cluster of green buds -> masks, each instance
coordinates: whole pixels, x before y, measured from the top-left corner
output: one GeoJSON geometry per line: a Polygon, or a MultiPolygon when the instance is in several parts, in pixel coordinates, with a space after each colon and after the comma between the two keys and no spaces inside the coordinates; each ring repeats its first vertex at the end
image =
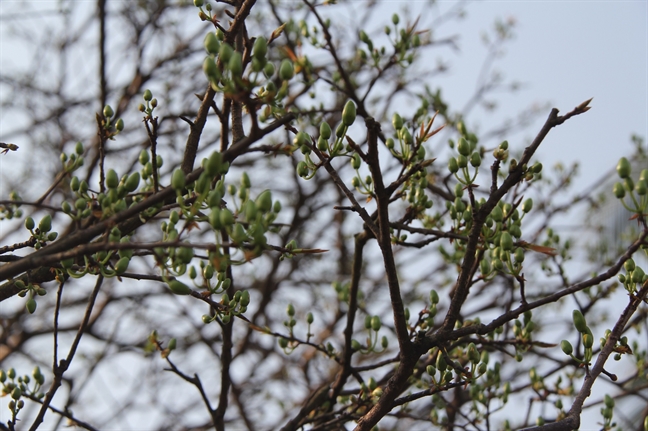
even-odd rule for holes
{"type": "Polygon", "coordinates": [[[109,139],[114,140],[114,137],[122,131],[124,127],[124,123],[121,118],[115,119],[115,114],[113,110],[110,105],[105,105],[103,109],[102,127],[106,133],[106,137],[109,139]]]}
{"type": "Polygon", "coordinates": [[[92,214],[92,210],[89,204],[93,199],[88,192],[89,185],[85,180],[81,180],[76,176],[72,176],[70,183],[70,188],[72,192],[76,197],[73,205],[67,201],[63,201],[61,205],[62,211],[75,221],[79,221],[90,216],[92,214]]]}
{"type": "Polygon", "coordinates": [[[15,422],[19,411],[23,408],[25,404],[22,398],[26,395],[42,401],[44,393],[40,392],[45,380],[45,379],[40,369],[37,365],[33,370],[31,375],[17,376],[14,367],[7,370],[0,369],[0,384],[2,387],[2,396],[10,395],[11,399],[7,405],[12,414],[12,421],[15,422]]]}
{"type": "MultiPolygon", "coordinates": [[[[344,140],[349,128],[355,121],[357,116],[356,107],[353,101],[349,100],[345,105],[342,112],[342,120],[336,129],[335,136],[333,136],[332,130],[329,124],[324,120],[320,125],[320,133],[316,147],[325,157],[332,158],[342,155],[347,155],[351,151],[350,147],[344,145],[344,140]],[[331,144],[331,137],[335,140],[331,144]]],[[[297,133],[293,141],[293,148],[301,151],[304,156],[304,160],[299,162],[296,169],[298,175],[307,180],[312,178],[315,174],[319,165],[311,159],[312,144],[311,139],[307,133],[302,131],[297,133]]],[[[350,155],[352,164],[354,168],[359,169],[361,162],[359,155],[354,154],[350,155]]]]}
{"type": "Polygon", "coordinates": [[[23,212],[20,208],[22,199],[17,192],[11,191],[9,195],[10,204],[0,204],[0,220],[9,220],[15,218],[20,218],[23,216],[23,212]]]}
{"type": "MultiPolygon", "coordinates": [[[[413,48],[418,48],[421,44],[420,36],[414,31],[414,26],[406,29],[399,26],[400,22],[400,17],[398,14],[394,13],[391,20],[394,27],[385,26],[384,33],[389,37],[394,49],[399,64],[404,67],[414,62],[414,53],[410,51],[413,48]],[[393,29],[394,37],[392,40],[392,30],[393,29]]],[[[374,56],[373,51],[373,46],[370,47],[370,52],[372,52],[372,59],[374,56]]],[[[384,53],[382,48],[380,53],[384,53]]]]}
{"type": "MultiPolygon", "coordinates": [[[[414,61],[415,52],[411,50],[421,46],[421,40],[419,34],[415,33],[413,28],[408,30],[404,29],[398,29],[398,25],[395,24],[395,38],[391,38],[392,28],[388,26],[385,27],[385,32],[389,37],[391,44],[394,49],[394,57],[385,61],[395,61],[402,67],[406,67],[414,61]]],[[[357,55],[362,63],[370,63],[372,67],[379,68],[385,65],[380,63],[385,57],[387,50],[384,45],[379,48],[375,47],[373,42],[367,33],[362,29],[359,34],[360,41],[365,45],[366,49],[358,48],[357,55]]]]}
{"type": "Polygon", "coordinates": [[[537,329],[537,325],[532,321],[532,312],[528,310],[523,313],[523,321],[516,319],[514,323],[513,330],[517,343],[516,344],[516,360],[521,361],[522,357],[522,353],[528,351],[531,346],[532,336],[533,331],[537,329]]]}
{"type": "Polygon", "coordinates": [[[435,361],[434,365],[429,365],[425,368],[427,373],[431,378],[432,386],[437,387],[442,387],[452,382],[454,378],[454,374],[452,370],[453,367],[447,363],[443,353],[440,349],[437,349],[436,361],[435,361]]]}
{"type": "Polygon", "coordinates": [[[75,146],[75,151],[68,155],[61,152],[60,159],[63,165],[64,172],[70,174],[82,166],[84,162],[83,156],[84,148],[82,143],[78,142],[75,146]]]}
{"type": "MultiPolygon", "coordinates": [[[[475,134],[465,132],[465,126],[460,122],[458,128],[462,133],[456,146],[459,153],[457,157],[450,157],[448,164],[449,170],[462,185],[469,185],[473,184],[477,176],[479,168],[482,162],[482,157],[481,150],[477,148],[478,139],[475,134]],[[469,168],[469,164],[473,167],[473,171],[469,168]]],[[[454,147],[454,142],[450,140],[450,146],[454,147]]]]}
{"type": "Polygon", "coordinates": [[[471,399],[485,406],[490,402],[490,399],[487,388],[494,386],[486,382],[478,381],[477,379],[489,373],[494,375],[494,371],[487,369],[487,365],[489,358],[487,351],[483,351],[481,355],[475,356],[476,347],[472,342],[468,347],[469,358],[472,352],[472,359],[470,359],[471,368],[468,375],[473,376],[470,386],[469,392],[471,399]]]}
{"type": "MultiPolygon", "coordinates": [[[[617,361],[621,360],[622,354],[633,354],[633,349],[628,345],[628,336],[621,336],[617,341],[613,349],[615,353],[614,360],[617,361]]],[[[604,334],[604,336],[599,339],[601,350],[608,342],[611,334],[611,330],[607,329],[604,334]]],[[[638,347],[635,341],[633,345],[636,351],[638,347]]]]}
{"type": "Polygon", "coordinates": [[[168,358],[171,352],[176,349],[177,345],[177,338],[170,338],[168,342],[166,347],[163,347],[163,342],[160,338],[157,331],[153,330],[147,339],[144,349],[146,353],[151,353],[155,351],[160,351],[161,357],[164,359],[168,358]]]}
{"type": "Polygon", "coordinates": [[[195,7],[199,8],[199,18],[203,21],[208,21],[217,22],[216,17],[212,15],[212,8],[211,4],[207,1],[203,0],[194,0],[193,2],[195,7]],[[203,5],[205,9],[203,11],[203,5]]]}
{"type": "MultiPolygon", "coordinates": [[[[521,273],[526,250],[527,244],[520,241],[522,233],[521,227],[523,218],[533,209],[533,202],[532,198],[528,198],[515,207],[510,203],[500,201],[493,209],[482,227],[482,234],[490,249],[490,260],[485,256],[480,263],[480,272],[485,279],[494,276],[496,272],[508,273],[516,276],[521,273]]],[[[478,209],[484,202],[483,198],[478,203],[478,209]]]]}
{"type": "MultiPolygon", "coordinates": [[[[229,288],[231,281],[225,274],[230,264],[242,264],[260,255],[267,247],[266,233],[277,230],[273,223],[281,209],[280,201],[274,201],[269,190],[262,191],[254,198],[250,194],[251,182],[247,173],[243,172],[239,188],[233,184],[226,185],[224,176],[229,171],[229,163],[223,161],[221,152],[213,152],[210,157],[202,160],[203,171],[195,183],[187,184],[185,173],[179,168],[172,173],[171,186],[176,192],[178,209],[170,212],[169,219],[161,224],[164,242],[177,242],[182,234],[177,227],[180,220],[184,220],[186,225],[198,222],[208,222],[214,230],[216,248],[210,249],[206,264],[201,261],[200,270],[202,277],[198,280],[198,269],[191,264],[194,257],[194,251],[190,244],[155,249],[157,260],[169,278],[182,276],[187,272],[195,287],[214,294],[223,292],[229,288]],[[226,245],[242,250],[243,257],[240,261],[232,260],[229,254],[224,254],[221,248],[226,245]],[[224,198],[229,193],[234,209],[226,208],[224,198]],[[208,209],[208,215],[201,215],[208,209]]],[[[169,281],[169,286],[175,294],[191,294],[192,288],[177,280],[169,281]]]]}
{"type": "MultiPolygon", "coordinates": [[[[141,177],[145,183],[142,188],[142,192],[147,191],[153,190],[154,185],[153,176],[154,168],[156,171],[159,179],[159,170],[162,166],[164,161],[161,155],[156,155],[155,160],[155,167],[154,167],[152,158],[147,150],[143,149],[140,153],[138,160],[141,166],[141,177]]],[[[142,198],[142,196],[135,196],[132,198],[136,201],[142,198]]]]}
{"type": "Polygon", "coordinates": [[[617,424],[614,422],[612,422],[613,417],[613,413],[615,402],[613,398],[607,394],[605,394],[603,402],[603,407],[599,410],[603,418],[603,427],[600,429],[603,431],[608,431],[613,429],[617,424]]]}
{"type": "MultiPolygon", "coordinates": [[[[314,25],[309,28],[307,21],[302,19],[295,23],[293,20],[289,21],[289,26],[288,30],[300,39],[303,38],[308,38],[308,42],[314,47],[318,48],[322,48],[326,46],[326,42],[322,42],[319,36],[320,28],[316,25],[314,25]]],[[[328,29],[332,21],[327,17],[324,22],[324,27],[328,29]]]]}
{"type": "MultiPolygon", "coordinates": [[[[434,326],[434,319],[438,312],[439,295],[436,290],[432,289],[429,295],[430,305],[426,311],[425,318],[420,324],[420,330],[424,331],[434,326]]],[[[409,315],[409,309],[408,312],[409,315]]]]}
{"type": "MultiPolygon", "coordinates": [[[[297,324],[297,321],[295,317],[296,313],[295,306],[291,303],[289,303],[286,308],[287,319],[283,322],[285,327],[287,328],[289,332],[287,336],[280,336],[278,339],[278,343],[281,349],[287,354],[291,353],[300,345],[300,341],[295,338],[294,333],[294,329],[297,324]]],[[[312,312],[308,312],[306,316],[307,328],[307,343],[314,334],[311,333],[311,326],[314,321],[314,316],[312,312]]],[[[333,347],[329,344],[326,349],[330,352],[333,352],[333,347]]]]}
{"type": "Polygon", "coordinates": [[[561,340],[561,348],[564,353],[580,364],[587,365],[589,364],[592,358],[593,352],[592,348],[594,340],[591,330],[587,325],[585,318],[579,309],[575,309],[573,312],[573,322],[575,327],[581,335],[584,349],[584,355],[582,360],[573,355],[573,348],[570,342],[566,340],[561,340]]]}
{"type": "MultiPolygon", "coordinates": [[[[337,297],[340,302],[348,303],[349,299],[350,291],[350,282],[344,283],[337,281],[332,282],[332,286],[336,293],[337,297]]],[[[363,295],[360,291],[358,295],[363,295]]]]}
{"type": "MultiPolygon", "coordinates": [[[[211,32],[206,35],[204,41],[204,47],[208,54],[203,63],[203,70],[214,91],[223,92],[233,94],[243,91],[247,92],[257,86],[263,85],[255,96],[267,106],[261,111],[260,121],[265,121],[280,110],[280,102],[288,93],[288,82],[294,77],[295,71],[293,63],[290,59],[284,59],[279,68],[279,77],[283,84],[278,90],[271,78],[275,75],[276,69],[274,64],[268,60],[268,46],[270,42],[265,37],[260,36],[255,39],[249,61],[243,58],[243,54],[224,41],[224,33],[219,29],[215,32],[211,32]],[[249,63],[250,68],[245,79],[243,77],[249,63]]],[[[271,41],[281,33],[282,28],[273,31],[271,41]]]]}
{"type": "Polygon", "coordinates": [[[258,256],[266,248],[267,242],[266,233],[272,229],[272,225],[281,209],[281,205],[278,200],[273,202],[271,190],[263,190],[254,200],[250,195],[250,181],[247,173],[243,173],[239,189],[233,184],[228,185],[227,192],[234,200],[236,196],[241,200],[235,214],[227,208],[221,208],[220,194],[221,190],[218,183],[215,189],[215,193],[210,197],[208,202],[211,212],[208,218],[211,225],[216,231],[225,230],[234,245],[248,249],[246,256],[247,260],[258,256]]]}
{"type": "Polygon", "coordinates": [[[220,303],[221,306],[216,309],[215,315],[212,316],[208,315],[203,315],[202,320],[204,324],[208,324],[218,319],[219,319],[222,324],[229,324],[232,318],[232,317],[239,316],[245,313],[250,302],[250,295],[248,290],[237,290],[231,300],[227,292],[223,292],[220,303]]]}
{"type": "Polygon", "coordinates": [[[34,241],[34,248],[37,250],[44,246],[49,242],[56,240],[58,233],[52,230],[52,218],[50,214],[47,214],[39,221],[38,228],[35,228],[35,222],[31,216],[25,217],[24,226],[30,233],[34,241]]]}
{"type": "MultiPolygon", "coordinates": [[[[113,250],[103,250],[98,252],[93,255],[93,262],[86,256],[83,257],[83,265],[75,265],[75,258],[69,258],[61,261],[62,271],[65,271],[71,278],[81,278],[87,274],[91,274],[95,275],[100,274],[107,278],[119,276],[126,272],[133,254],[133,249],[125,248],[127,249],[121,249],[116,252],[113,250]]],[[[117,225],[111,229],[108,235],[108,243],[107,248],[110,248],[110,243],[117,243],[124,244],[129,242],[129,236],[123,236],[117,225]]]]}
{"type": "Polygon", "coordinates": [[[138,106],[138,110],[143,113],[149,118],[152,118],[153,113],[154,109],[158,106],[158,102],[156,98],[154,98],[152,92],[148,89],[146,89],[143,94],[143,98],[145,103],[140,103],[138,106]]]}
{"type": "Polygon", "coordinates": [[[615,183],[613,190],[614,194],[621,202],[624,207],[629,211],[638,215],[643,215],[646,211],[648,207],[648,169],[643,169],[640,174],[639,178],[635,184],[631,176],[631,166],[629,161],[623,156],[619,161],[616,168],[617,172],[623,183],[615,183]],[[629,195],[631,204],[628,204],[624,198],[629,195]]]}
{"type": "MultiPolygon", "coordinates": [[[[105,181],[106,191],[97,195],[96,202],[100,208],[101,219],[104,219],[124,210],[132,203],[132,199],[127,199],[128,195],[134,192],[138,189],[141,177],[139,172],[135,172],[129,175],[125,174],[120,177],[114,169],[109,169],[106,174],[105,181]]],[[[88,195],[86,190],[80,186],[78,193],[78,198],[75,202],[76,216],[83,218],[89,216],[90,212],[87,211],[92,203],[92,198],[88,195]]],[[[94,211],[95,215],[100,211],[94,211]]],[[[71,211],[66,213],[71,215],[71,211]]]]}
{"type": "Polygon", "coordinates": [[[27,310],[30,314],[34,313],[37,307],[36,297],[43,296],[47,294],[47,290],[38,285],[33,284],[30,282],[26,284],[23,280],[19,279],[15,281],[15,286],[20,290],[18,294],[21,298],[29,295],[29,299],[27,301],[25,305],[27,310]]]}
{"type": "Polygon", "coordinates": [[[382,324],[380,317],[376,315],[373,316],[367,315],[364,320],[364,326],[369,334],[366,340],[366,345],[362,345],[358,340],[352,338],[351,347],[354,351],[359,351],[364,354],[375,352],[378,353],[385,351],[388,346],[388,339],[386,336],[382,336],[380,340],[380,345],[383,350],[378,350],[378,343],[379,339],[378,337],[382,324]]]}
{"type": "Polygon", "coordinates": [[[497,146],[493,152],[493,155],[495,159],[501,162],[505,162],[508,160],[509,154],[508,147],[509,149],[509,144],[507,140],[505,140],[497,146]]]}
{"type": "MultiPolygon", "coordinates": [[[[493,152],[493,155],[496,160],[500,162],[509,162],[509,169],[513,170],[517,168],[518,164],[517,160],[512,157],[509,161],[508,141],[504,140],[493,152]]],[[[536,162],[531,166],[523,165],[524,173],[524,178],[526,181],[539,180],[542,176],[541,174],[543,167],[542,163],[536,162]]]]}
{"type": "MultiPolygon", "coordinates": [[[[401,161],[404,165],[408,165],[413,162],[425,160],[425,149],[422,144],[425,141],[418,135],[416,141],[402,118],[398,113],[394,113],[392,117],[392,125],[394,129],[396,138],[399,142],[399,148],[395,149],[395,142],[393,138],[388,138],[385,143],[386,146],[390,151],[394,157],[401,161]]],[[[428,124],[431,126],[431,120],[428,124]]]]}
{"type": "Polygon", "coordinates": [[[648,280],[648,276],[641,267],[636,265],[633,259],[628,259],[624,264],[624,268],[627,274],[618,274],[618,280],[622,283],[624,287],[630,294],[634,294],[637,290],[637,287],[641,287],[648,280]]]}
{"type": "Polygon", "coordinates": [[[370,401],[372,405],[376,403],[380,398],[383,394],[383,390],[378,384],[374,377],[370,377],[366,384],[362,381],[359,395],[361,400],[366,401],[364,400],[370,401]]]}

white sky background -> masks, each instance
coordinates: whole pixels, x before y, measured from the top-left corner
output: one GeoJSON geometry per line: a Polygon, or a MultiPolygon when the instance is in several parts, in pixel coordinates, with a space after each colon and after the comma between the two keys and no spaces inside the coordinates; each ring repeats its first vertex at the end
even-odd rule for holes
{"type": "MultiPolygon", "coordinates": [[[[503,73],[506,80],[517,80],[525,85],[514,95],[502,95],[499,108],[494,114],[478,114],[482,130],[498,124],[503,118],[512,117],[532,103],[548,103],[565,113],[592,96],[591,110],[554,129],[539,148],[538,157],[547,168],[560,161],[567,165],[578,161],[581,167],[576,189],[583,189],[614,168],[619,158],[631,154],[632,148],[629,137],[633,133],[648,138],[648,1],[478,1],[467,4],[465,20],[444,25],[438,37],[459,34],[460,55],[442,55],[450,64],[450,74],[432,84],[442,86],[444,96],[453,110],[464,105],[473,92],[485,50],[481,40],[482,31],[491,29],[496,18],[515,18],[515,40],[506,44],[506,55],[494,66],[503,73]]],[[[25,54],[15,47],[7,44],[3,34],[4,21],[0,19],[0,73],[25,54]]],[[[513,148],[522,148],[536,134],[548,114],[548,110],[527,130],[508,139],[513,148]]],[[[385,9],[384,22],[388,23],[392,12],[408,5],[415,9],[417,1],[381,1],[380,7],[385,9]]],[[[21,1],[0,0],[0,16],[22,11],[21,1]]],[[[4,112],[0,112],[0,142],[12,128],[4,112]]],[[[0,170],[9,169],[18,153],[0,156],[0,170]]],[[[55,10],[60,1],[44,0],[37,3],[44,9],[55,10]]],[[[439,1],[443,10],[457,2],[439,1]]],[[[372,17],[377,20],[383,17],[378,13],[372,17]]],[[[7,192],[0,183],[0,191],[7,192]]]]}

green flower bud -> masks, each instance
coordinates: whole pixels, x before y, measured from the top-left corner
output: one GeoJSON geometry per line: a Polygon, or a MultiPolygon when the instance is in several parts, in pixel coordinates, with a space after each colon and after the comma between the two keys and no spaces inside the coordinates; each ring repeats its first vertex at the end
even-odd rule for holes
{"type": "Polygon", "coordinates": [[[483,273],[481,274],[486,276],[486,275],[490,274],[491,270],[491,266],[489,261],[485,259],[482,259],[480,262],[480,272],[483,273]]]}
{"type": "Polygon", "coordinates": [[[513,247],[513,242],[512,237],[508,231],[504,231],[506,232],[502,232],[500,239],[500,246],[503,250],[508,251],[512,249],[513,247]]]}
{"type": "Polygon", "coordinates": [[[523,202],[522,209],[523,212],[526,213],[530,212],[533,206],[533,201],[530,197],[523,202]]]}
{"type": "Polygon", "coordinates": [[[464,137],[460,137],[458,144],[458,152],[462,155],[467,157],[470,153],[470,145],[468,142],[464,137]]]}
{"type": "Polygon", "coordinates": [[[119,132],[123,131],[124,125],[123,119],[119,118],[116,122],[115,125],[115,129],[119,132]]]}
{"type": "Polygon", "coordinates": [[[312,324],[314,321],[314,317],[312,312],[309,312],[307,315],[307,322],[308,324],[312,324]]]}
{"type": "Polygon", "coordinates": [[[403,120],[401,117],[398,113],[394,113],[392,117],[392,124],[395,130],[398,131],[403,127],[403,120]]]}
{"type": "Polygon", "coordinates": [[[115,272],[119,275],[123,274],[127,269],[129,265],[130,261],[129,257],[123,256],[115,265],[115,272]]]}
{"type": "Polygon", "coordinates": [[[503,218],[503,212],[501,207],[497,205],[496,205],[491,212],[491,216],[494,221],[497,222],[501,222],[503,218]]]}
{"type": "Polygon", "coordinates": [[[242,60],[242,54],[239,52],[234,52],[230,59],[228,63],[228,69],[230,70],[233,77],[240,77],[243,71],[242,60]]]}
{"type": "Polygon", "coordinates": [[[139,172],[134,172],[134,173],[130,175],[124,184],[124,187],[126,191],[130,193],[134,192],[138,188],[140,180],[140,176],[139,172]]]}
{"type": "Polygon", "coordinates": [[[336,131],[336,137],[338,138],[343,138],[347,130],[347,126],[342,122],[337,126],[336,131]]]}
{"type": "Polygon", "coordinates": [[[624,267],[625,269],[628,273],[633,271],[635,268],[635,263],[633,259],[629,259],[624,263],[624,267]]]}
{"type": "Polygon", "coordinates": [[[471,363],[476,364],[480,363],[481,356],[478,351],[475,344],[474,343],[470,343],[468,347],[468,357],[471,363]]]}
{"type": "Polygon", "coordinates": [[[15,386],[11,393],[11,398],[14,400],[18,400],[20,399],[22,395],[22,390],[19,388],[21,387],[15,386]]]}
{"type": "Polygon", "coordinates": [[[35,226],[35,223],[32,217],[27,217],[25,220],[24,225],[27,230],[33,230],[35,226]]]}
{"type": "Polygon", "coordinates": [[[186,182],[185,174],[180,168],[176,168],[173,173],[171,184],[173,189],[177,191],[181,191],[185,188],[186,182]]]}
{"type": "Polygon", "coordinates": [[[119,183],[119,179],[117,173],[113,170],[115,169],[109,169],[106,175],[105,183],[106,181],[106,186],[110,189],[115,189],[118,187],[119,183]]]}
{"type": "Polygon", "coordinates": [[[83,154],[84,150],[83,144],[81,142],[77,142],[76,146],[75,147],[75,153],[80,156],[81,155],[83,154]]]}
{"type": "Polygon", "coordinates": [[[33,314],[35,311],[37,307],[37,304],[34,298],[29,298],[26,303],[26,308],[30,314],[33,314]]]}
{"type": "Polygon", "coordinates": [[[240,244],[244,242],[248,237],[248,236],[243,227],[240,223],[235,223],[233,230],[232,228],[231,238],[235,244],[240,244]]]}
{"type": "Polygon", "coordinates": [[[212,57],[206,57],[203,63],[203,71],[207,78],[211,80],[217,81],[220,77],[220,73],[216,64],[212,57]]]}
{"type": "Polygon", "coordinates": [[[268,78],[269,78],[273,76],[275,72],[275,68],[274,64],[270,63],[267,63],[264,67],[264,75],[268,78]]]}
{"type": "Polygon", "coordinates": [[[270,211],[272,207],[272,195],[270,190],[265,190],[257,197],[256,202],[257,207],[261,212],[266,213],[270,211]]]}
{"type": "Polygon", "coordinates": [[[542,163],[538,162],[537,162],[532,166],[531,170],[536,174],[540,173],[542,170],[542,163]]]}
{"type": "Polygon", "coordinates": [[[39,231],[43,233],[49,232],[51,229],[52,219],[51,215],[47,214],[41,220],[38,227],[39,231]]]}
{"type": "Polygon", "coordinates": [[[574,310],[573,311],[573,321],[576,328],[579,332],[583,334],[587,333],[589,329],[587,326],[586,321],[580,310],[576,309],[574,310]]]}
{"type": "Polygon", "coordinates": [[[441,373],[445,372],[446,368],[447,368],[447,364],[441,352],[437,355],[436,364],[435,364],[437,371],[438,369],[441,373]]]}
{"type": "Polygon", "coordinates": [[[458,172],[459,168],[457,161],[457,159],[453,157],[452,156],[449,160],[448,164],[448,168],[450,172],[454,174],[454,173],[458,172]]]}
{"type": "Polygon", "coordinates": [[[288,59],[283,59],[280,65],[279,74],[280,79],[284,81],[288,81],[293,78],[294,74],[294,67],[292,62],[288,59]]]}
{"type": "Polygon", "coordinates": [[[219,56],[220,60],[224,63],[228,63],[231,58],[234,51],[232,47],[232,46],[227,43],[222,43],[220,46],[219,52],[219,56]]]}
{"type": "Polygon", "coordinates": [[[177,249],[176,250],[176,257],[180,263],[185,264],[189,264],[193,258],[194,254],[194,252],[193,248],[189,247],[181,247],[177,249]]]}
{"type": "Polygon", "coordinates": [[[171,338],[168,343],[167,348],[170,351],[175,350],[177,343],[177,342],[176,338],[171,338]]]}
{"type": "Polygon", "coordinates": [[[332,133],[332,131],[329,124],[325,121],[323,121],[320,126],[320,137],[326,140],[327,140],[331,137],[332,133]]]}
{"type": "Polygon", "coordinates": [[[380,317],[378,316],[373,316],[371,319],[371,329],[374,331],[378,332],[382,326],[380,317]]]}
{"type": "Polygon", "coordinates": [[[524,261],[525,255],[524,249],[520,247],[519,247],[515,250],[515,254],[514,254],[516,262],[518,262],[520,263],[524,261]]]}
{"type": "Polygon", "coordinates": [[[410,132],[407,128],[402,128],[400,131],[400,136],[402,140],[406,146],[410,146],[413,145],[413,140],[412,136],[410,132]]]}
{"type": "Polygon", "coordinates": [[[309,171],[308,166],[305,161],[300,161],[297,166],[297,173],[300,177],[304,178],[308,176],[309,175],[309,171]]]}
{"type": "Polygon", "coordinates": [[[582,334],[583,346],[587,349],[591,349],[593,345],[593,341],[594,341],[592,334],[587,333],[583,333],[585,334],[582,334]]]}
{"type": "Polygon", "coordinates": [[[306,145],[309,140],[309,136],[305,132],[301,131],[297,133],[293,139],[293,144],[298,147],[301,147],[306,145]]]}
{"type": "Polygon", "coordinates": [[[232,213],[229,209],[225,208],[220,211],[220,222],[223,227],[228,227],[233,225],[234,223],[234,217],[232,213]]]}
{"type": "Polygon", "coordinates": [[[295,309],[292,303],[289,303],[287,307],[287,311],[286,311],[288,316],[293,317],[295,314],[295,309]]]}
{"type": "Polygon", "coordinates": [[[640,180],[636,183],[635,188],[635,190],[639,196],[643,196],[647,194],[648,190],[648,185],[645,180],[640,180]]]}
{"type": "Polygon", "coordinates": [[[177,280],[172,280],[167,283],[167,284],[172,292],[177,295],[187,295],[191,294],[192,290],[190,287],[181,282],[177,280]]]}
{"type": "Polygon", "coordinates": [[[392,138],[388,138],[385,143],[386,147],[391,150],[394,148],[394,140],[392,138]]]}
{"type": "Polygon", "coordinates": [[[645,273],[644,272],[642,268],[637,266],[632,272],[631,280],[635,283],[642,283],[644,278],[645,273]]]}
{"type": "Polygon", "coordinates": [[[255,58],[262,59],[266,56],[268,48],[267,41],[264,36],[261,36],[256,39],[254,44],[253,47],[253,55],[255,58]]]}
{"type": "Polygon", "coordinates": [[[114,113],[113,109],[109,106],[111,105],[106,105],[103,110],[103,114],[106,119],[109,119],[113,117],[114,113]]]}
{"type": "Polygon", "coordinates": [[[147,150],[143,149],[144,150],[141,150],[139,157],[139,163],[143,166],[144,166],[149,162],[150,158],[150,156],[147,150]]]}
{"type": "Polygon", "coordinates": [[[395,13],[394,13],[392,17],[392,21],[394,25],[398,25],[399,21],[399,15],[395,13]]]}
{"type": "Polygon", "coordinates": [[[361,160],[360,156],[356,153],[354,153],[351,159],[351,164],[354,170],[355,169],[356,170],[360,168],[361,164],[361,160]]]}
{"type": "Polygon", "coordinates": [[[481,157],[479,153],[477,152],[473,152],[470,158],[470,164],[474,167],[479,167],[481,164],[481,157]]]}
{"type": "Polygon", "coordinates": [[[193,2],[195,7],[202,7],[204,5],[204,1],[202,0],[194,0],[193,2]]]}
{"type": "Polygon", "coordinates": [[[467,158],[463,155],[460,154],[457,158],[457,164],[459,168],[466,168],[468,163],[467,158]]]}
{"type": "Polygon", "coordinates": [[[616,198],[621,199],[625,197],[626,192],[624,186],[620,183],[615,183],[613,188],[613,192],[616,198]]]}
{"type": "Polygon", "coordinates": [[[204,42],[204,46],[206,50],[209,54],[211,54],[215,55],[219,53],[220,45],[220,43],[217,38],[215,34],[216,33],[210,32],[205,37],[204,42]]]}
{"type": "Polygon", "coordinates": [[[620,178],[625,179],[629,177],[631,172],[631,166],[627,158],[623,157],[619,160],[619,161],[616,168],[618,174],[620,178]]]}
{"type": "Polygon", "coordinates": [[[345,126],[351,126],[354,122],[356,118],[356,107],[353,101],[349,100],[345,105],[342,114],[342,121],[345,126]]]}

